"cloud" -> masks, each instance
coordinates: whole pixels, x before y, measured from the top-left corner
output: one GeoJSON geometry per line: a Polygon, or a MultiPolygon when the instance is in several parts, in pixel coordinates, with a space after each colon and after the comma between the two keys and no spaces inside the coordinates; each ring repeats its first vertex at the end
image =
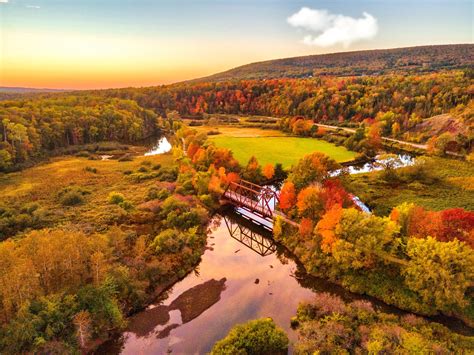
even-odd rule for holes
{"type": "Polygon", "coordinates": [[[26,5],[27,8],[38,9],[40,9],[40,6],[36,5],[26,5]]]}
{"type": "Polygon", "coordinates": [[[9,2],[9,0],[0,0],[0,4],[4,3],[5,4],[9,2]]]}
{"type": "Polygon", "coordinates": [[[345,47],[349,46],[353,43],[362,40],[370,39],[376,36],[378,29],[377,19],[367,12],[363,12],[362,18],[355,18],[339,14],[332,14],[326,10],[322,9],[313,9],[306,7],[302,7],[299,11],[288,17],[287,22],[292,26],[316,33],[306,35],[303,39],[303,43],[307,45],[313,45],[325,47],[341,44],[345,47]]]}

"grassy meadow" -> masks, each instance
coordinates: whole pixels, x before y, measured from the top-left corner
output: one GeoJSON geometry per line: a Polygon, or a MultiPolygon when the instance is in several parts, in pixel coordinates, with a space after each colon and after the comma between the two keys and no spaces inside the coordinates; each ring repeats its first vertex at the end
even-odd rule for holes
{"type": "Polygon", "coordinates": [[[0,193],[1,199],[0,208],[6,207],[19,210],[33,204],[40,210],[44,211],[43,219],[47,222],[47,226],[75,225],[79,227],[98,231],[114,224],[121,224],[128,219],[126,212],[118,206],[109,203],[108,198],[109,194],[113,192],[120,193],[135,206],[144,202],[150,188],[156,185],[156,179],[148,179],[138,180],[134,178],[143,171],[155,172],[154,168],[160,166],[165,168],[174,162],[171,154],[146,157],[138,156],[131,161],[108,160],[104,161],[70,156],[54,158],[49,162],[15,173],[0,175],[0,193]],[[61,202],[60,193],[69,188],[84,192],[83,202],[72,206],[66,206],[61,202]]]}
{"type": "Polygon", "coordinates": [[[231,150],[235,158],[244,166],[252,156],[256,157],[261,165],[269,164],[281,163],[285,168],[289,168],[305,155],[318,151],[324,153],[339,162],[349,161],[355,158],[356,153],[350,151],[343,147],[324,141],[312,138],[294,137],[290,137],[279,131],[274,130],[233,126],[223,126],[216,128],[205,126],[197,128],[198,130],[207,132],[211,130],[220,134],[209,135],[210,140],[218,146],[227,148],[231,150]]]}
{"type": "MultiPolygon", "coordinates": [[[[435,157],[430,157],[428,168],[428,179],[421,179],[393,184],[388,183],[383,180],[380,172],[353,175],[349,177],[348,188],[372,208],[376,214],[383,215],[388,214],[391,209],[404,202],[414,203],[428,209],[438,211],[450,208],[463,208],[467,210],[474,210],[474,164],[464,161],[435,157]]],[[[401,168],[397,174],[402,175],[411,168],[401,168]]]]}

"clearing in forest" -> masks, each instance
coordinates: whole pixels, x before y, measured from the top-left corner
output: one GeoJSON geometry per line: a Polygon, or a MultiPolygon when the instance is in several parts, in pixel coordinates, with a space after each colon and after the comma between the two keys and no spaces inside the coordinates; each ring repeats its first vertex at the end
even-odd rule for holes
{"type": "Polygon", "coordinates": [[[327,155],[339,162],[349,161],[355,159],[356,153],[348,150],[341,146],[337,146],[328,142],[312,138],[290,137],[286,136],[276,137],[235,137],[227,135],[218,135],[209,137],[218,146],[224,147],[232,150],[234,156],[241,164],[245,165],[251,156],[255,156],[260,164],[264,165],[269,163],[273,164],[277,163],[281,163],[284,168],[289,168],[305,155],[318,151],[327,155]]]}

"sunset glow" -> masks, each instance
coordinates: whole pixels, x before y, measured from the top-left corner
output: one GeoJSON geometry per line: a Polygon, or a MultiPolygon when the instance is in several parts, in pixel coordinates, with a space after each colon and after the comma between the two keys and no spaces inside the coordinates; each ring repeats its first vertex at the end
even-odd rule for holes
{"type": "Polygon", "coordinates": [[[109,0],[72,2],[67,1],[37,0],[28,2],[21,0],[5,0],[0,3],[1,61],[0,86],[14,86],[64,88],[97,88],[156,85],[180,81],[208,75],[250,62],[285,57],[362,49],[385,48],[425,44],[468,43],[472,41],[472,29],[468,1],[428,3],[421,1],[400,21],[390,16],[396,8],[403,15],[406,3],[381,5],[373,2],[354,3],[341,14],[341,1],[319,3],[314,1],[301,2],[198,1],[122,2],[118,4],[109,0]],[[325,23],[326,28],[319,28],[306,16],[313,16],[325,23]],[[371,29],[356,28],[365,24],[362,16],[369,16],[371,29]],[[353,39],[339,40],[337,36],[344,36],[344,30],[354,35],[353,39]],[[441,17],[447,25],[441,33],[438,24],[441,17]],[[340,28],[348,23],[354,27],[340,28]],[[417,6],[423,15],[413,10],[417,6]],[[408,26],[412,29],[407,37],[408,26]]]}

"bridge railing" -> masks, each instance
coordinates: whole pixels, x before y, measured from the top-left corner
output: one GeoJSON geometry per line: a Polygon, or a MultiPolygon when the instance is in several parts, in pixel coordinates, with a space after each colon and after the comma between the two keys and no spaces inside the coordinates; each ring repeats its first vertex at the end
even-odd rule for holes
{"type": "Polygon", "coordinates": [[[256,213],[268,218],[273,218],[273,213],[279,200],[278,194],[275,191],[268,187],[261,186],[245,180],[241,180],[238,182],[231,182],[228,186],[223,195],[239,207],[244,207],[248,209],[252,212],[256,213]]]}

